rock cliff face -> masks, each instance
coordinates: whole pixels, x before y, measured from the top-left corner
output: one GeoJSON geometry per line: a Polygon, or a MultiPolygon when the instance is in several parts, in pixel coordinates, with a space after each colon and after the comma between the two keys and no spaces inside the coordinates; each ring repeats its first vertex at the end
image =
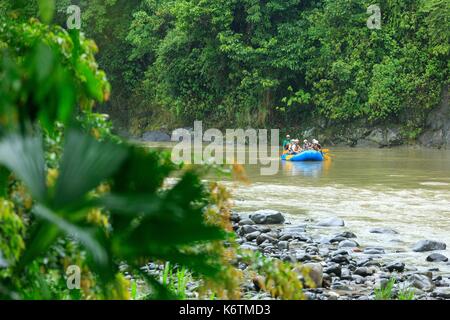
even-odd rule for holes
{"type": "Polygon", "coordinates": [[[419,143],[427,147],[437,148],[450,149],[450,117],[449,94],[449,87],[447,86],[443,91],[443,96],[441,106],[432,112],[430,114],[427,120],[427,127],[426,129],[419,139],[419,143]]]}
{"type": "MultiPolygon", "coordinates": [[[[306,130],[299,130],[292,127],[291,135],[308,139],[317,138],[325,145],[336,146],[341,145],[355,147],[376,147],[380,148],[393,147],[410,143],[402,135],[400,125],[382,126],[372,127],[367,123],[363,121],[351,123],[347,125],[338,125],[328,126],[324,123],[321,123],[320,119],[316,119],[316,121],[312,121],[311,127],[306,130]]],[[[426,127],[416,143],[426,147],[444,149],[450,149],[450,116],[449,93],[449,86],[443,90],[441,103],[439,107],[430,112],[427,120],[426,127]]],[[[145,132],[141,139],[144,141],[171,141],[170,133],[166,130],[162,131],[151,131],[145,132]]],[[[190,131],[193,138],[193,128],[185,128],[190,131]]]]}

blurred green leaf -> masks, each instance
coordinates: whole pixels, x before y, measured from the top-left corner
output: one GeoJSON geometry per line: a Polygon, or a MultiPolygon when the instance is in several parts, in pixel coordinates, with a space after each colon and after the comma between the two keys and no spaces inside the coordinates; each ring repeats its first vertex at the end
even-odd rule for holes
{"type": "Polygon", "coordinates": [[[54,204],[58,208],[69,205],[80,200],[81,197],[94,188],[116,171],[125,158],[127,153],[126,149],[122,146],[110,143],[101,143],[95,140],[94,138],[75,130],[70,130],[67,134],[58,178],[56,184],[54,204]]]}
{"type": "Polygon", "coordinates": [[[8,179],[10,175],[10,172],[4,167],[0,165],[0,197],[4,197],[7,195],[8,179]]]}
{"type": "Polygon", "coordinates": [[[133,195],[137,193],[144,194],[149,194],[154,193],[161,187],[165,179],[175,168],[172,162],[163,154],[146,149],[132,146],[129,151],[128,156],[117,173],[113,177],[113,193],[117,193],[133,195]]]}
{"type": "Polygon", "coordinates": [[[8,135],[0,141],[0,163],[16,174],[25,183],[33,197],[35,199],[41,202],[45,202],[46,198],[45,169],[44,155],[42,143],[42,139],[39,137],[26,137],[16,134],[8,135]]]}
{"type": "Polygon", "coordinates": [[[101,81],[99,81],[96,77],[94,73],[88,65],[83,62],[78,61],[77,65],[77,69],[80,74],[85,78],[85,85],[87,90],[92,97],[98,101],[102,101],[104,100],[103,95],[103,89],[101,81]]]}
{"type": "Polygon", "coordinates": [[[107,261],[107,254],[104,249],[99,242],[95,239],[94,233],[90,232],[85,228],[81,228],[71,223],[67,220],[60,217],[49,209],[39,204],[38,204],[33,208],[33,212],[39,217],[55,225],[62,231],[66,233],[66,235],[72,236],[78,240],[87,248],[89,253],[93,256],[94,260],[101,265],[104,265],[107,261]]]}
{"type": "Polygon", "coordinates": [[[55,0],[38,0],[39,10],[39,14],[41,18],[44,23],[50,23],[52,20],[54,15],[55,9],[55,0]]]}

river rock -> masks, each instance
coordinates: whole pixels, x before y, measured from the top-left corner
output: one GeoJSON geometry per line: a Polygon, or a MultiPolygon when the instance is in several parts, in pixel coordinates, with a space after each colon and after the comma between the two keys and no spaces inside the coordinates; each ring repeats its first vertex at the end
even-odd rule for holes
{"type": "Polygon", "coordinates": [[[351,248],[358,247],[359,245],[356,241],[350,240],[343,240],[345,241],[341,241],[338,246],[341,248],[351,248]]]}
{"type": "Polygon", "coordinates": [[[257,238],[261,233],[259,231],[255,231],[255,232],[250,233],[245,236],[246,240],[248,241],[252,241],[257,239],[257,238]]]}
{"type": "Polygon", "coordinates": [[[337,243],[341,242],[345,240],[347,240],[347,238],[339,236],[336,236],[332,238],[329,241],[329,243],[337,243]]]}
{"type": "Polygon", "coordinates": [[[332,256],[343,255],[349,255],[349,253],[347,249],[339,249],[335,251],[334,251],[332,255],[332,256]]]}
{"type": "Polygon", "coordinates": [[[332,263],[334,264],[329,265],[324,269],[324,273],[329,274],[333,274],[339,277],[341,276],[341,268],[339,264],[335,263],[332,263]]]}
{"type": "Polygon", "coordinates": [[[248,216],[252,220],[257,224],[280,224],[284,223],[285,219],[282,213],[274,210],[260,210],[253,213],[248,216]]]}
{"type": "Polygon", "coordinates": [[[412,250],[416,252],[422,252],[438,250],[445,250],[446,248],[446,244],[442,242],[431,240],[422,240],[418,242],[413,246],[412,250]]]}
{"type": "Polygon", "coordinates": [[[289,248],[289,243],[286,241],[280,241],[278,244],[278,248],[281,250],[288,250],[289,248]]]}
{"type": "Polygon", "coordinates": [[[352,275],[350,269],[346,268],[342,268],[341,271],[341,276],[340,274],[341,279],[348,280],[352,280],[352,275]]]}
{"type": "Polygon", "coordinates": [[[357,237],[354,233],[349,231],[345,231],[345,232],[340,233],[336,235],[335,234],[335,238],[339,237],[349,239],[353,238],[357,238],[357,237]]]}
{"type": "Polygon", "coordinates": [[[262,233],[268,233],[272,231],[272,229],[268,226],[259,226],[259,231],[262,233]]]}
{"type": "Polygon", "coordinates": [[[345,226],[345,223],[343,219],[337,218],[329,218],[319,221],[317,224],[317,226],[326,227],[340,227],[345,226]]]}
{"type": "Polygon", "coordinates": [[[319,263],[306,263],[302,266],[308,271],[308,276],[314,283],[317,289],[318,288],[322,287],[323,277],[323,268],[321,264],[319,263]]]}
{"type": "Polygon", "coordinates": [[[349,262],[349,260],[347,256],[341,255],[335,255],[337,256],[333,256],[330,260],[331,261],[342,265],[343,264],[348,264],[349,262]]]}
{"type": "Polygon", "coordinates": [[[432,293],[432,296],[435,297],[437,297],[445,299],[450,299],[450,287],[438,287],[440,288],[436,288],[432,293]]]}
{"type": "Polygon", "coordinates": [[[269,235],[265,233],[263,233],[259,235],[256,240],[256,243],[259,245],[267,241],[271,243],[275,243],[277,240],[269,235]]]}
{"type": "Polygon", "coordinates": [[[356,275],[363,276],[361,277],[366,277],[373,274],[374,273],[373,269],[372,269],[368,267],[358,267],[353,273],[356,275]]]}
{"type": "Polygon", "coordinates": [[[240,247],[242,250],[246,250],[257,251],[258,249],[258,247],[250,243],[245,243],[240,246],[240,247]]]}
{"type": "Polygon", "coordinates": [[[369,230],[370,233],[381,234],[397,234],[399,233],[395,230],[390,228],[376,227],[378,228],[373,228],[369,230]]]}
{"type": "Polygon", "coordinates": [[[239,214],[235,212],[233,212],[232,214],[231,212],[230,219],[233,223],[234,222],[238,223],[240,220],[241,219],[239,214]]]}
{"type": "Polygon", "coordinates": [[[242,233],[245,234],[253,233],[254,232],[259,231],[257,227],[253,225],[244,225],[240,228],[242,228],[242,233]]]}
{"type": "Polygon", "coordinates": [[[311,261],[312,259],[312,258],[309,254],[303,253],[296,253],[296,254],[295,258],[296,256],[297,261],[302,262],[311,261]]]}
{"type": "Polygon", "coordinates": [[[304,233],[305,231],[306,225],[302,224],[298,225],[292,225],[284,227],[281,231],[281,233],[290,233],[288,234],[297,233],[304,233]]]}
{"type": "Polygon", "coordinates": [[[430,277],[427,276],[422,274],[414,274],[409,277],[407,282],[407,286],[416,288],[420,290],[427,291],[431,291],[435,287],[430,277]]]}
{"type": "Polygon", "coordinates": [[[381,254],[385,254],[385,250],[383,248],[375,247],[368,247],[364,249],[363,253],[365,254],[376,255],[381,254]]]}
{"type": "Polygon", "coordinates": [[[161,131],[148,131],[144,133],[142,137],[142,140],[146,142],[166,142],[171,141],[171,137],[168,134],[161,131]]]}
{"type": "Polygon", "coordinates": [[[441,254],[437,253],[431,253],[426,259],[426,261],[433,262],[447,262],[448,260],[449,259],[445,256],[441,254]]]}
{"type": "Polygon", "coordinates": [[[373,130],[372,131],[367,137],[366,140],[380,146],[384,145],[384,134],[382,129],[378,128],[377,128],[373,130]]]}
{"type": "Polygon", "coordinates": [[[289,234],[281,234],[279,240],[282,241],[292,240],[293,239],[293,235],[289,234]]]}
{"type": "Polygon", "coordinates": [[[245,219],[241,219],[239,222],[239,225],[243,226],[244,225],[253,225],[255,224],[254,221],[248,218],[243,218],[245,219]]]}
{"type": "Polygon", "coordinates": [[[360,146],[377,146],[381,148],[383,147],[387,147],[399,145],[403,143],[403,139],[400,130],[397,128],[389,128],[385,129],[381,128],[375,128],[363,139],[358,140],[357,143],[360,146]]]}
{"type": "Polygon", "coordinates": [[[347,291],[351,291],[352,289],[352,288],[343,282],[339,281],[337,281],[333,283],[332,282],[331,289],[336,290],[347,291]]]}
{"type": "Polygon", "coordinates": [[[283,229],[280,233],[280,240],[285,240],[296,239],[303,242],[310,240],[310,237],[305,234],[305,229],[303,225],[299,225],[301,226],[291,226],[283,229]]]}
{"type": "Polygon", "coordinates": [[[393,263],[386,266],[386,269],[390,272],[396,271],[397,272],[403,272],[405,268],[405,264],[401,262],[395,262],[397,263],[393,263]]]}

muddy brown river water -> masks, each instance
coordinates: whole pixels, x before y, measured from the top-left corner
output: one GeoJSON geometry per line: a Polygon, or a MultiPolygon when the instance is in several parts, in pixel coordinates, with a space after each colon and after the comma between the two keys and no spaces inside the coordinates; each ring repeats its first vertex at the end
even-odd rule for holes
{"type": "MultiPolygon", "coordinates": [[[[338,230],[350,230],[358,236],[357,240],[362,247],[371,246],[380,246],[386,249],[384,260],[401,261],[420,270],[439,268],[442,273],[450,274],[450,265],[446,263],[430,263],[425,260],[429,253],[416,253],[411,250],[412,245],[419,240],[428,239],[441,241],[447,243],[447,250],[439,252],[450,258],[450,151],[405,148],[389,149],[367,149],[332,148],[332,160],[320,163],[292,162],[280,162],[280,169],[277,174],[269,176],[261,176],[259,165],[249,165],[245,166],[251,185],[237,186],[225,178],[223,182],[232,188],[234,199],[234,210],[239,211],[253,211],[261,209],[273,209],[283,211],[292,223],[335,217],[344,219],[346,226],[338,230]],[[398,235],[375,234],[368,232],[373,227],[388,227],[398,231],[398,235]]],[[[312,230],[319,236],[325,236],[337,233],[336,229],[324,228],[312,230]]],[[[273,160],[279,159],[275,156],[273,160]]]]}

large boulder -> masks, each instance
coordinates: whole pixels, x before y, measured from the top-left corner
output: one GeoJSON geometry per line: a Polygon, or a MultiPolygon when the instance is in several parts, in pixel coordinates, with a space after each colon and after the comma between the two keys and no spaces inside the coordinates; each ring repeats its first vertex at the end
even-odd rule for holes
{"type": "Polygon", "coordinates": [[[337,218],[334,217],[334,218],[323,219],[317,223],[317,226],[326,227],[340,227],[345,226],[345,223],[343,219],[337,218]]]}
{"type": "Polygon", "coordinates": [[[450,148],[450,106],[449,102],[450,98],[449,90],[449,86],[445,86],[442,93],[441,103],[440,106],[429,113],[425,129],[423,133],[419,138],[419,142],[423,145],[428,147],[441,148],[450,148]]]}
{"type": "Polygon", "coordinates": [[[379,146],[383,145],[384,143],[384,134],[382,129],[378,128],[376,129],[375,129],[367,136],[366,140],[370,142],[379,146]]]}
{"type": "Polygon", "coordinates": [[[282,213],[278,211],[272,210],[259,210],[249,215],[249,217],[254,223],[259,224],[280,224],[284,223],[285,219],[282,213]]]}
{"type": "Polygon", "coordinates": [[[413,246],[412,250],[416,252],[424,252],[438,250],[445,250],[446,248],[446,244],[442,242],[431,240],[422,240],[418,242],[413,246]]]}
{"type": "Polygon", "coordinates": [[[403,138],[399,129],[397,128],[388,128],[385,133],[385,144],[388,146],[397,146],[402,144],[403,142],[403,138]]]}
{"type": "Polygon", "coordinates": [[[357,143],[358,146],[369,147],[388,147],[400,145],[403,143],[403,138],[399,129],[397,128],[374,128],[370,133],[363,138],[358,140],[357,143]]]}

